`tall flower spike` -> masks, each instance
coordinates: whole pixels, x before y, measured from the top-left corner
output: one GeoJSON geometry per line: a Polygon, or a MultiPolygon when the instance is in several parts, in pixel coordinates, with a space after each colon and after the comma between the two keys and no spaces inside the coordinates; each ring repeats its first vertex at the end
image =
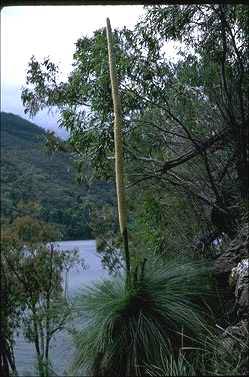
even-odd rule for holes
{"type": "Polygon", "coordinates": [[[118,79],[116,69],[114,52],[113,51],[113,43],[111,26],[109,18],[107,18],[106,23],[106,28],[108,49],[109,67],[111,83],[112,94],[114,114],[114,133],[115,155],[115,167],[116,183],[116,187],[118,206],[118,210],[120,230],[123,238],[124,247],[126,264],[127,280],[127,287],[130,283],[130,262],[128,244],[127,221],[127,207],[125,194],[124,181],[124,166],[123,151],[122,128],[122,117],[121,102],[118,87],[118,79]]]}

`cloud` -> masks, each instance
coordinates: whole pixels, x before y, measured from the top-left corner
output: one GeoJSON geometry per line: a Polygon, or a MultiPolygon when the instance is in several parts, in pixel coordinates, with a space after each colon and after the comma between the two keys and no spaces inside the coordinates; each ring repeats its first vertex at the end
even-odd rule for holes
{"type": "MultiPolygon", "coordinates": [[[[37,59],[41,59],[46,56],[50,57],[52,61],[58,64],[62,73],[62,78],[66,79],[68,74],[71,70],[72,59],[77,39],[84,35],[90,35],[95,30],[105,26],[106,20],[106,16],[110,18],[113,28],[121,28],[125,25],[128,27],[133,27],[141,14],[143,13],[143,6],[134,5],[96,6],[83,6],[30,6],[6,7],[2,9],[1,14],[1,110],[15,113],[25,118],[22,105],[20,98],[21,92],[21,87],[25,85],[26,70],[31,56],[35,55],[37,59]]],[[[33,119],[39,126],[56,130],[57,134],[66,136],[66,132],[58,128],[55,117],[48,116],[44,110],[33,119]]]]}
{"type": "Polygon", "coordinates": [[[28,115],[24,113],[24,108],[21,101],[21,89],[13,85],[4,89],[4,96],[1,95],[1,111],[3,111],[19,115],[19,116],[32,122],[47,130],[53,131],[60,137],[64,139],[68,137],[68,133],[65,129],[59,128],[56,119],[56,115],[51,113],[49,115],[46,110],[40,111],[36,116],[31,119],[28,115]]]}
{"type": "Polygon", "coordinates": [[[7,7],[3,9],[1,16],[1,56],[2,82],[9,84],[19,82],[22,86],[25,82],[25,71],[31,56],[34,55],[38,58],[49,56],[56,62],[60,63],[60,67],[65,74],[69,72],[71,67],[73,53],[77,39],[83,35],[90,35],[95,30],[105,26],[105,20],[108,15],[111,20],[113,28],[120,28],[124,26],[133,27],[139,16],[143,13],[142,6],[25,6],[21,7],[7,7]]]}

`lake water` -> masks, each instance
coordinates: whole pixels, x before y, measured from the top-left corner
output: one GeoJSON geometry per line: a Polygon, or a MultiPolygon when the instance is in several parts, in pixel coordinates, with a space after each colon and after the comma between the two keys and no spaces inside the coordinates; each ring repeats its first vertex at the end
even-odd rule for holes
{"type": "MultiPolygon", "coordinates": [[[[108,273],[103,269],[99,255],[96,252],[96,243],[93,239],[88,241],[65,241],[56,243],[63,250],[72,250],[76,248],[79,250],[80,257],[83,257],[88,266],[87,270],[83,270],[76,267],[69,272],[67,280],[68,284],[68,292],[70,296],[76,293],[78,289],[84,285],[102,278],[108,277],[108,273]]],[[[72,360],[73,354],[73,345],[70,336],[64,332],[58,334],[52,342],[52,349],[51,356],[54,370],[59,376],[63,376],[65,370],[67,370],[72,360]]],[[[20,376],[24,377],[33,376],[37,373],[35,373],[34,365],[36,360],[34,348],[32,344],[25,341],[25,340],[21,333],[16,340],[15,353],[17,369],[20,376]]]]}

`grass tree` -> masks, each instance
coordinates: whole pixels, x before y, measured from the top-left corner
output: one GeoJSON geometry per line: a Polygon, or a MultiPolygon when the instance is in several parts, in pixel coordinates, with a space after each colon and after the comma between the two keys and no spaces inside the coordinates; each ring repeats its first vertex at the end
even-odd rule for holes
{"type": "Polygon", "coordinates": [[[75,334],[76,347],[77,351],[73,371],[76,375],[79,371],[96,376],[138,376],[143,375],[147,372],[150,365],[161,365],[161,355],[170,360],[179,358],[179,350],[183,345],[183,339],[196,338],[202,333],[204,320],[199,298],[207,291],[207,284],[202,281],[208,270],[199,264],[187,263],[180,263],[176,261],[168,262],[166,266],[159,261],[150,260],[150,272],[145,271],[145,261],[141,267],[141,271],[139,275],[133,265],[131,280],[131,268],[128,244],[127,221],[127,210],[124,185],[124,174],[121,101],[118,90],[118,81],[112,43],[112,33],[109,19],[107,19],[107,38],[109,63],[114,113],[115,166],[116,176],[116,184],[120,229],[123,239],[126,267],[126,277],[121,276],[99,282],[84,288],[77,298],[77,308],[83,321],[82,330],[75,334]]]}
{"type": "Polygon", "coordinates": [[[97,282],[93,285],[84,288],[77,298],[76,305],[83,321],[83,329],[76,334],[75,339],[77,352],[74,365],[75,371],[96,376],[142,376],[149,372],[152,367],[154,372],[162,363],[163,358],[168,365],[177,365],[191,370],[191,366],[188,362],[190,354],[186,350],[198,342],[205,332],[205,321],[199,301],[201,296],[208,292],[203,280],[207,270],[200,262],[195,264],[188,262],[180,264],[175,260],[170,261],[165,267],[159,260],[152,263],[150,273],[145,274],[143,279],[138,280],[137,285],[128,290],[122,277],[97,282]]]}

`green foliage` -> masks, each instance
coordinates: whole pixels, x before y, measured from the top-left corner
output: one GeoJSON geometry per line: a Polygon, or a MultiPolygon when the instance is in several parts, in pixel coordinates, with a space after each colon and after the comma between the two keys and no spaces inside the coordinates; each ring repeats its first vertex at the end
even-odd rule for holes
{"type": "MultiPolygon", "coordinates": [[[[185,197],[180,193],[176,192],[170,188],[166,191],[158,190],[155,187],[152,193],[149,187],[136,195],[136,201],[131,201],[130,208],[131,212],[136,214],[132,219],[130,224],[131,236],[131,249],[136,250],[136,256],[140,255],[139,259],[143,258],[145,251],[154,253],[162,256],[167,259],[185,256],[193,256],[193,240],[201,228],[203,232],[208,231],[208,226],[207,219],[201,215],[201,210],[190,195],[185,197]]],[[[134,190],[131,189],[130,193],[132,198],[134,190]]]]}
{"type": "MultiPolygon", "coordinates": [[[[203,346],[203,350],[204,356],[202,362],[202,370],[203,370],[210,375],[217,375],[217,374],[225,376],[228,375],[246,375],[248,370],[248,353],[249,349],[248,340],[248,326],[246,322],[244,322],[244,330],[245,332],[244,337],[238,336],[230,333],[226,334],[226,339],[222,338],[221,333],[217,334],[213,333],[208,336],[203,346]]],[[[223,334],[224,337],[224,331],[223,334]]]]}
{"type": "Polygon", "coordinates": [[[61,331],[71,316],[71,306],[66,297],[63,287],[63,274],[65,270],[69,271],[72,266],[81,264],[85,268],[84,262],[80,260],[77,250],[72,251],[60,250],[51,241],[57,238],[54,227],[25,215],[25,218],[17,218],[11,227],[2,230],[1,239],[1,261],[4,273],[4,286],[3,291],[5,299],[5,308],[1,315],[1,320],[6,330],[5,337],[13,346],[13,338],[14,330],[22,327],[24,335],[29,342],[33,343],[35,347],[40,377],[48,377],[50,344],[55,334],[61,331]]]}
{"type": "Polygon", "coordinates": [[[193,346],[188,348],[188,352],[191,348],[191,357],[186,358],[185,353],[186,348],[183,346],[179,353],[175,359],[171,354],[169,358],[164,354],[160,354],[160,361],[158,365],[148,365],[146,371],[149,376],[190,376],[203,375],[212,376],[216,375],[225,376],[237,376],[246,374],[248,361],[248,345],[246,341],[233,336],[231,336],[232,344],[235,340],[237,343],[237,349],[234,349],[227,338],[226,341],[222,340],[221,334],[218,334],[214,329],[212,332],[208,331],[204,337],[198,339],[193,346]]]}
{"type": "MultiPolygon", "coordinates": [[[[246,94],[248,83],[247,45],[245,41],[247,34],[246,21],[249,13],[243,5],[208,5],[159,6],[147,7],[144,16],[133,30],[125,29],[114,32],[115,51],[124,118],[126,179],[128,185],[139,187],[139,195],[134,195],[131,189],[129,228],[133,230],[132,239],[134,250],[154,249],[163,253],[180,253],[183,249],[188,250],[196,234],[217,231],[233,237],[233,230],[240,217],[239,211],[233,211],[237,199],[227,200],[226,192],[230,187],[241,196],[247,196],[248,147],[245,141],[248,137],[246,122],[248,118],[248,98],[246,94]],[[179,61],[172,63],[167,55],[166,43],[170,39],[178,42],[179,61]],[[154,196],[155,190],[158,194],[153,203],[148,204],[148,196],[154,196]],[[191,205],[194,209],[195,217],[191,216],[191,205]],[[153,208],[161,213],[154,216],[153,208]]],[[[40,109],[58,107],[60,125],[70,131],[69,146],[84,169],[87,161],[91,161],[90,175],[114,181],[113,118],[105,32],[101,28],[90,37],[82,37],[77,41],[72,72],[66,82],[59,84],[56,74],[58,70],[48,59],[38,62],[33,56],[28,67],[27,86],[22,95],[23,104],[30,115],[37,113],[40,109]]],[[[96,219],[97,236],[107,250],[118,248],[121,244],[117,236],[110,242],[110,231],[100,227],[96,219]]],[[[89,171],[86,167],[82,174],[88,175],[89,171]]]]}
{"type": "Polygon", "coordinates": [[[21,242],[25,242],[27,244],[31,244],[39,242],[43,242],[54,241],[59,237],[58,232],[56,232],[55,227],[33,218],[30,216],[24,216],[22,217],[17,217],[11,225],[11,229],[16,230],[18,238],[21,242]]]}
{"type": "Polygon", "coordinates": [[[54,155],[49,155],[45,152],[43,144],[46,138],[46,132],[37,126],[13,114],[1,113],[1,148],[2,152],[1,181],[1,198],[2,202],[1,209],[1,221],[6,224],[11,223],[18,217],[27,215],[52,224],[56,224],[60,231],[60,239],[88,239],[93,237],[89,224],[90,223],[88,201],[99,203],[111,200],[112,195],[110,185],[96,181],[90,185],[83,183],[79,186],[75,181],[77,171],[73,163],[71,156],[67,156],[61,152],[54,155]]]}
{"type": "Polygon", "coordinates": [[[196,376],[196,373],[193,367],[190,362],[187,361],[182,352],[181,353],[180,351],[178,356],[175,360],[171,354],[170,357],[166,357],[166,356],[161,354],[160,356],[161,358],[161,362],[160,366],[152,365],[148,365],[146,371],[147,375],[152,377],[169,376],[196,376]]]}
{"type": "MultiPolygon", "coordinates": [[[[248,138],[248,98],[247,94],[248,80],[247,46],[245,42],[248,32],[246,25],[248,13],[243,5],[206,5],[158,6],[147,7],[144,16],[133,30],[124,29],[114,32],[119,82],[121,90],[125,137],[124,153],[128,184],[136,186],[139,181],[141,190],[146,190],[146,182],[165,193],[171,187],[175,192],[174,197],[184,196],[195,202],[196,212],[200,214],[198,222],[213,222],[212,211],[217,207],[222,218],[212,224],[220,233],[225,232],[232,236],[228,230],[233,228],[239,217],[233,211],[234,201],[228,203],[224,193],[228,185],[243,198],[248,196],[248,146],[246,142],[248,138]],[[178,42],[179,61],[172,63],[167,55],[166,43],[170,39],[178,42]]],[[[114,179],[112,113],[110,89],[107,66],[107,50],[104,29],[96,31],[92,37],[83,37],[77,41],[73,69],[66,83],[56,82],[56,68],[45,60],[40,62],[34,58],[30,61],[27,80],[28,85],[22,96],[25,108],[31,115],[43,108],[58,107],[60,125],[70,131],[70,146],[82,160],[91,161],[92,175],[110,180],[114,179]]]]}
{"type": "Polygon", "coordinates": [[[144,276],[138,279],[137,285],[130,291],[125,290],[124,278],[117,278],[96,283],[84,289],[77,299],[76,306],[83,321],[81,325],[83,328],[76,337],[77,357],[75,363],[75,369],[80,370],[87,368],[87,373],[91,368],[98,375],[142,375],[147,365],[158,363],[161,351],[169,356],[173,353],[177,352],[181,345],[181,331],[187,340],[187,334],[195,337],[203,331],[205,320],[202,314],[201,306],[197,303],[199,298],[207,293],[210,288],[202,281],[207,272],[207,268],[199,264],[184,263],[180,265],[175,262],[170,262],[163,268],[160,260],[152,265],[150,260],[150,269],[146,270],[144,276]]]}
{"type": "Polygon", "coordinates": [[[1,373],[8,375],[13,373],[14,377],[16,373],[16,369],[14,353],[14,332],[18,329],[20,321],[20,307],[22,303],[22,298],[20,292],[16,287],[14,279],[10,279],[10,276],[1,256],[0,265],[1,270],[0,283],[0,313],[1,327],[0,331],[1,343],[1,363],[0,367],[1,373]]]}
{"type": "MultiPolygon", "coordinates": [[[[249,17],[248,8],[242,4],[194,4],[186,5],[146,6],[145,15],[133,30],[124,29],[114,32],[118,74],[121,91],[125,138],[124,153],[129,201],[129,228],[132,259],[133,289],[126,292],[122,278],[101,282],[85,289],[77,302],[84,328],[76,337],[77,355],[75,367],[104,375],[180,375],[237,373],[244,361],[220,343],[217,337],[204,329],[208,306],[201,306],[202,298],[208,287],[204,271],[203,261],[195,265],[184,262],[184,256],[191,256],[193,239],[200,233],[217,232],[221,235],[224,231],[231,237],[248,204],[248,55],[249,17]],[[166,43],[169,39],[177,42],[179,60],[174,63],[170,61],[166,43]],[[145,265],[145,273],[135,279],[135,272],[146,256],[148,260],[145,265]],[[153,264],[150,258],[155,253],[163,255],[165,263],[153,264]],[[178,256],[178,264],[171,259],[178,256]]],[[[114,182],[114,164],[113,117],[105,32],[102,28],[89,37],[82,37],[77,41],[72,72],[65,83],[57,80],[58,68],[46,58],[39,62],[33,56],[28,66],[27,87],[21,92],[25,111],[32,116],[44,108],[57,108],[59,124],[70,132],[69,140],[63,143],[50,134],[47,144],[59,152],[68,151],[70,158],[60,154],[44,158],[37,137],[46,135],[26,121],[1,113],[5,126],[1,125],[3,154],[3,182],[6,191],[2,195],[4,225],[12,223],[9,234],[12,249],[22,251],[20,244],[37,239],[48,240],[48,234],[42,232],[41,220],[62,225],[60,231],[68,238],[89,237],[88,221],[97,236],[99,248],[107,251],[103,259],[111,271],[123,264],[119,252],[121,241],[117,231],[117,215],[113,208],[113,191],[104,183],[96,184],[96,178],[114,182]],[[83,187],[78,190],[71,182],[73,172],[70,159],[75,159],[80,173],[78,179],[83,187]],[[32,164],[26,160],[32,153],[32,164]],[[13,228],[17,228],[17,235],[12,235],[13,228]]],[[[45,275],[47,252],[42,248],[38,257],[34,252],[19,269],[25,276],[33,271],[33,262],[37,261],[36,272],[45,275]]],[[[40,286],[34,275],[30,280],[34,302],[47,289],[47,281],[40,286]]],[[[17,320],[17,307],[10,302],[6,310],[17,320]]],[[[22,252],[8,255],[21,265],[22,252]]],[[[19,304],[23,297],[17,289],[15,300],[19,304]]],[[[60,291],[60,280],[53,285],[60,291]]],[[[27,336],[33,336],[32,329],[28,329],[27,336]]],[[[10,293],[13,288],[9,281],[10,293]]]]}

